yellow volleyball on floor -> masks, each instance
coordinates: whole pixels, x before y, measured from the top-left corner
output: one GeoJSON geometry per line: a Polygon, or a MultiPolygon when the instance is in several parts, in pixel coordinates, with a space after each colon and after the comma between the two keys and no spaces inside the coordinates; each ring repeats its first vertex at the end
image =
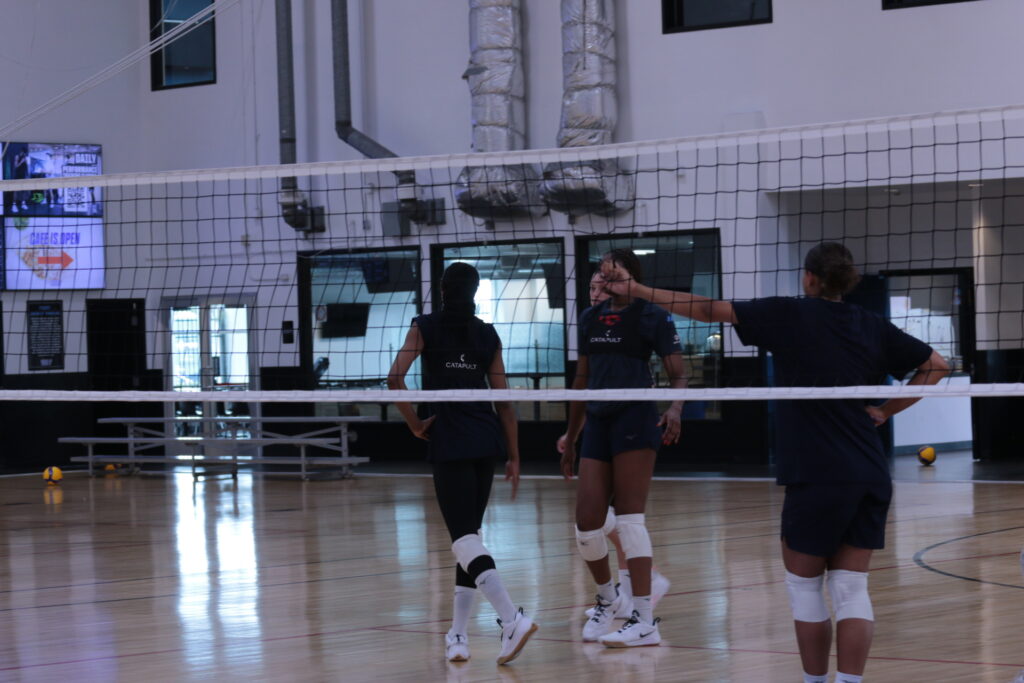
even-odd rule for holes
{"type": "Polygon", "coordinates": [[[53,485],[57,484],[62,480],[63,476],[62,470],[58,467],[54,466],[50,466],[45,469],[42,475],[44,480],[49,484],[53,485]]]}
{"type": "Polygon", "coordinates": [[[919,462],[925,466],[931,466],[935,461],[937,455],[935,449],[931,446],[921,446],[917,452],[919,462]]]}

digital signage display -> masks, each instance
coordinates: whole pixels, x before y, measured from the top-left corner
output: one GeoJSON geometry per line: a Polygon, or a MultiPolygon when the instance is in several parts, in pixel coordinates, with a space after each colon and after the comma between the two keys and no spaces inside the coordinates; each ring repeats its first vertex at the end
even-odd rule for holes
{"type": "MultiPolygon", "coordinates": [[[[9,142],[3,146],[3,178],[9,180],[18,180],[38,178],[85,177],[99,175],[102,171],[101,146],[93,144],[9,142]]],[[[81,187],[66,188],[32,189],[5,192],[3,198],[4,213],[8,216],[58,217],[102,217],[101,188],[81,187]]]]}
{"type": "Polygon", "coordinates": [[[7,216],[3,222],[5,288],[9,290],[99,289],[104,287],[105,260],[104,251],[104,233],[102,219],[94,218],[68,219],[64,218],[19,216],[7,216]]]}

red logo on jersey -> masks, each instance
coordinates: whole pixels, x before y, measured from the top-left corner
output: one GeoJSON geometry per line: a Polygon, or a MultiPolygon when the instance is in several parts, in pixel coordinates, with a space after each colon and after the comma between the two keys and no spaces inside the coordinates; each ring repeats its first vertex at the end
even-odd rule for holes
{"type": "Polygon", "coordinates": [[[613,326],[617,324],[621,321],[621,316],[618,314],[607,314],[599,316],[599,320],[603,323],[608,326],[613,326]]]}

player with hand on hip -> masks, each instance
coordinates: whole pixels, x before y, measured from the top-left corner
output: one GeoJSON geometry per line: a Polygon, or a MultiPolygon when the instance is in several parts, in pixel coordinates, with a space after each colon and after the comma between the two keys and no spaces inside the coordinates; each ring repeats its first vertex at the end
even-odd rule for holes
{"type": "MultiPolygon", "coordinates": [[[[886,518],[893,491],[888,464],[876,427],[920,399],[898,397],[875,407],[853,399],[777,401],[777,481],[786,488],[781,525],[782,554],[800,654],[806,683],[826,682],[833,628],[822,590],[827,582],[835,615],[838,664],[837,683],[860,683],[873,636],[874,615],[866,583],[872,551],[883,547],[886,518]]],[[[891,322],[842,299],[860,280],[849,250],[842,244],[827,241],[811,249],[805,257],[802,285],[805,297],[773,297],[735,303],[645,286],[618,264],[606,264],[603,272],[610,292],[646,298],[694,321],[732,323],[742,342],[772,352],[776,384],[783,387],[880,385],[888,375],[899,379],[914,370],[910,385],[935,384],[950,372],[946,361],[928,345],[896,328],[891,322]]]]}

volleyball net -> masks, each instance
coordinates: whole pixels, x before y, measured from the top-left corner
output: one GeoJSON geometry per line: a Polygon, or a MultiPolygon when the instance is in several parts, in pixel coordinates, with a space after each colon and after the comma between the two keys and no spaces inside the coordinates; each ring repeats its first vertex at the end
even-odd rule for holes
{"type": "MultiPolygon", "coordinates": [[[[841,397],[875,398],[892,395],[998,396],[1020,394],[1024,359],[1024,109],[1006,108],[748,133],[569,149],[83,177],[67,159],[56,176],[3,181],[2,399],[155,401],[222,400],[226,390],[239,402],[367,402],[505,399],[543,404],[609,395],[568,390],[577,353],[577,319],[590,302],[589,281],[602,255],[615,247],[633,250],[651,286],[730,300],[799,295],[804,253],[823,240],[846,244],[864,278],[850,298],[930,344],[949,361],[955,376],[935,387],[903,387],[899,377],[884,387],[771,388],[771,367],[728,326],[674,317],[689,387],[670,390],[664,368],[653,358],[654,388],[614,392],[618,398],[715,402],[734,399],[841,397]],[[440,274],[453,262],[470,263],[481,273],[476,314],[498,331],[510,388],[508,392],[423,392],[418,363],[408,376],[409,393],[388,392],[385,377],[415,315],[440,309],[440,274]]],[[[561,419],[565,411],[535,407],[539,418],[561,419]]]]}

